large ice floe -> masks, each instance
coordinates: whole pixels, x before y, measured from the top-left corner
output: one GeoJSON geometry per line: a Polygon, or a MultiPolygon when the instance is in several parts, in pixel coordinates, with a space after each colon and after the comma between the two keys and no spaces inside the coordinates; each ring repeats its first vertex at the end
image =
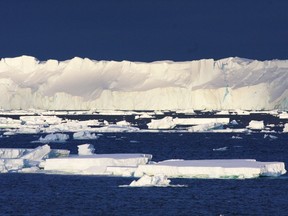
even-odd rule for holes
{"type": "Polygon", "coordinates": [[[132,182],[130,186],[168,186],[170,181],[166,178],[254,178],[264,176],[279,176],[286,173],[284,162],[260,162],[251,159],[223,160],[169,160],[156,163],[151,161],[153,156],[149,154],[94,154],[94,145],[88,144],[83,144],[78,146],[78,155],[69,155],[69,150],[56,150],[50,149],[49,145],[40,146],[34,149],[0,149],[0,173],[11,172],[39,172],[41,167],[43,173],[81,174],[79,175],[102,175],[115,176],[138,177],[142,179],[132,182]]]}
{"type": "Polygon", "coordinates": [[[0,62],[0,107],[4,109],[25,109],[34,108],[48,110],[83,110],[96,109],[141,110],[162,110],[169,109],[175,110],[180,109],[184,110],[194,109],[198,110],[207,109],[220,110],[227,109],[259,110],[284,109],[288,109],[288,83],[282,80],[288,80],[288,60],[259,61],[240,58],[227,58],[218,60],[208,59],[181,62],[161,61],[147,63],[143,62],[118,61],[98,61],[76,57],[70,60],[60,62],[56,60],[41,62],[31,56],[23,56],[13,58],[2,58],[0,62]]]}

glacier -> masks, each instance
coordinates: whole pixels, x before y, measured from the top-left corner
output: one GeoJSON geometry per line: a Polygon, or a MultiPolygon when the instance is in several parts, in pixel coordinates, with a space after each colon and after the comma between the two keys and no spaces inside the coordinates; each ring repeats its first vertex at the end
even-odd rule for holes
{"type": "Polygon", "coordinates": [[[0,109],[8,110],[19,109],[66,110],[89,110],[93,109],[132,110],[188,110],[192,109],[199,110],[207,109],[220,110],[236,109],[249,110],[263,110],[288,109],[288,81],[288,60],[276,60],[262,61],[233,57],[218,60],[208,59],[180,62],[166,61],[146,62],[114,61],[99,61],[76,57],[67,61],[48,60],[42,62],[31,56],[21,56],[12,58],[2,58],[0,62],[0,109]]]}

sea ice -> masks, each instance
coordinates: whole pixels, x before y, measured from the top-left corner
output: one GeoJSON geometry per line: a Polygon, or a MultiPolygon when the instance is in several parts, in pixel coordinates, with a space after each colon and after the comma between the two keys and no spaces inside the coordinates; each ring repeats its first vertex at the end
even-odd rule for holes
{"type": "Polygon", "coordinates": [[[38,142],[44,143],[57,142],[65,142],[69,139],[69,135],[68,134],[56,133],[54,134],[49,134],[44,137],[40,136],[42,137],[40,137],[38,142]]]}
{"type": "Polygon", "coordinates": [[[108,167],[136,167],[140,165],[140,164],[144,164],[148,163],[151,159],[153,155],[141,154],[93,154],[95,155],[77,156],[72,156],[65,158],[56,158],[46,159],[45,166],[44,168],[46,171],[63,172],[79,174],[90,174],[103,175],[107,175],[111,174],[108,170],[107,172],[108,167]]]}
{"type": "Polygon", "coordinates": [[[132,187],[152,187],[150,186],[164,187],[169,186],[169,185],[171,181],[164,175],[160,175],[162,174],[158,175],[152,176],[147,175],[143,175],[140,179],[132,181],[129,186],[132,187]]]}
{"type": "Polygon", "coordinates": [[[265,125],[264,127],[264,121],[260,121],[252,120],[249,122],[249,126],[248,124],[247,128],[252,129],[259,130],[264,129],[265,125]]]}
{"type": "Polygon", "coordinates": [[[95,150],[94,146],[91,144],[84,144],[76,146],[78,147],[78,155],[93,155],[95,150]]]}
{"type": "Polygon", "coordinates": [[[75,132],[73,135],[73,139],[82,140],[97,139],[98,137],[98,136],[94,134],[96,133],[92,133],[88,131],[78,131],[80,132],[75,132]]]}
{"type": "Polygon", "coordinates": [[[94,131],[99,132],[136,132],[140,130],[140,129],[136,127],[128,126],[113,125],[110,125],[102,127],[98,128],[95,128],[94,131]]]}
{"type": "Polygon", "coordinates": [[[287,123],[284,125],[283,132],[288,133],[288,123],[287,123]]]}
{"type": "Polygon", "coordinates": [[[235,160],[173,160],[163,161],[158,163],[152,164],[139,165],[134,174],[135,177],[140,177],[144,175],[151,175],[162,174],[170,178],[255,178],[261,176],[278,176],[286,173],[285,166],[284,162],[257,162],[256,160],[240,159],[235,160]]]}

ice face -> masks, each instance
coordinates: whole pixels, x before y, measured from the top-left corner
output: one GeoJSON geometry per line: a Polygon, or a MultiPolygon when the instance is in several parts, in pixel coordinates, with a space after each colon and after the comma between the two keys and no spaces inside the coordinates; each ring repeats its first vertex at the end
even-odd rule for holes
{"type": "Polygon", "coordinates": [[[158,110],[171,109],[193,110],[210,109],[219,110],[224,109],[263,110],[270,110],[275,108],[288,109],[288,83],[282,80],[288,80],[288,61],[284,60],[261,61],[236,58],[227,58],[216,61],[212,59],[182,62],[162,61],[148,63],[124,61],[120,62],[112,61],[95,61],[88,59],[75,58],[62,62],[51,60],[40,62],[33,57],[23,56],[15,58],[3,58],[0,62],[0,91],[3,95],[0,99],[0,108],[5,109],[25,109],[34,108],[48,110],[82,110],[97,109],[142,110],[158,110]]]}

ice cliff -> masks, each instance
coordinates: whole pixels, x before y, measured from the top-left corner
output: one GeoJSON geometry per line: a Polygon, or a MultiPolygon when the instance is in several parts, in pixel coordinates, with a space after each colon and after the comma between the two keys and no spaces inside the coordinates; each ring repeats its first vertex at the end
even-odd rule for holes
{"type": "Polygon", "coordinates": [[[36,109],[59,110],[120,109],[127,110],[202,109],[242,109],[255,110],[288,109],[288,60],[281,60],[261,61],[238,58],[229,58],[218,60],[208,59],[183,62],[161,61],[148,63],[123,61],[119,62],[113,61],[97,61],[75,57],[70,60],[60,62],[56,60],[41,62],[31,56],[23,56],[14,58],[2,58],[0,62],[0,109],[36,109]]]}

